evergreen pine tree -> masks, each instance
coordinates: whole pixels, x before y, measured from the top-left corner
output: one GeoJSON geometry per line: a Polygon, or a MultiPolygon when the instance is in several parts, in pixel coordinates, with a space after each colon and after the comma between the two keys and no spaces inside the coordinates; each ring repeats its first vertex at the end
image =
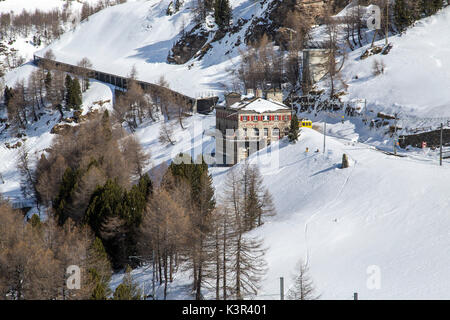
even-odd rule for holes
{"type": "Polygon", "coordinates": [[[115,300],[141,300],[142,293],[137,284],[133,279],[131,273],[131,267],[127,266],[125,274],[121,284],[117,287],[114,293],[113,298],[115,300]]]}
{"type": "Polygon", "coordinates": [[[93,267],[89,269],[89,273],[93,282],[94,282],[95,286],[92,292],[91,300],[106,300],[110,293],[109,283],[111,276],[111,266],[109,262],[107,254],[101,240],[97,237],[96,237],[90,249],[90,258],[93,267]]]}
{"type": "Polygon", "coordinates": [[[227,27],[229,26],[232,14],[231,8],[229,2],[229,0],[215,0],[214,7],[214,11],[215,21],[218,26],[222,28],[227,27]]]}
{"type": "Polygon", "coordinates": [[[299,123],[298,118],[296,114],[295,114],[291,117],[291,121],[289,129],[288,137],[290,142],[294,142],[294,143],[298,140],[299,130],[299,123]]]}
{"type": "Polygon", "coordinates": [[[193,288],[196,293],[196,299],[201,299],[202,296],[201,291],[202,286],[206,279],[204,272],[207,256],[206,240],[207,236],[211,230],[211,223],[210,218],[215,206],[214,190],[211,176],[208,172],[208,167],[202,156],[193,164],[191,158],[187,155],[180,154],[177,159],[184,159],[185,161],[173,161],[169,168],[172,175],[176,178],[185,180],[189,184],[192,202],[191,206],[192,210],[190,214],[191,230],[193,230],[192,247],[190,258],[193,269],[193,288]]]}
{"type": "Polygon", "coordinates": [[[85,217],[86,221],[91,227],[94,232],[98,235],[100,234],[100,227],[107,217],[121,217],[128,210],[124,210],[123,195],[124,193],[122,188],[116,181],[108,180],[105,185],[97,188],[92,195],[88,208],[87,208],[85,217]]]}
{"type": "Polygon", "coordinates": [[[69,166],[65,171],[63,175],[61,183],[59,188],[59,192],[53,203],[53,207],[58,218],[58,222],[61,226],[64,224],[67,218],[67,210],[72,200],[73,193],[77,186],[78,181],[80,176],[80,171],[76,170],[72,170],[69,166]]]}
{"type": "Polygon", "coordinates": [[[70,103],[72,108],[76,110],[80,110],[81,109],[82,101],[82,96],[80,83],[77,77],[72,80],[72,86],[71,99],[70,103]]]}
{"type": "Polygon", "coordinates": [[[410,9],[406,1],[404,0],[397,0],[394,5],[394,15],[395,23],[398,29],[401,31],[405,30],[414,20],[413,13],[410,9]]]}
{"type": "Polygon", "coordinates": [[[78,79],[73,77],[73,80],[69,74],[67,74],[65,80],[66,95],[65,98],[66,105],[66,109],[73,109],[78,110],[81,108],[82,102],[82,98],[81,87],[78,79]]]}
{"type": "Polygon", "coordinates": [[[68,74],[67,73],[65,80],[65,97],[66,109],[70,109],[71,107],[72,88],[72,79],[70,75],[68,74]]]}
{"type": "Polygon", "coordinates": [[[152,188],[150,178],[145,174],[140,180],[138,184],[133,186],[129,191],[123,189],[116,181],[108,180],[105,185],[97,188],[92,195],[90,202],[86,211],[85,222],[90,225],[95,234],[102,239],[104,245],[107,252],[111,257],[115,267],[122,266],[129,256],[135,254],[137,242],[137,231],[142,221],[143,214],[152,188]]]}
{"type": "Polygon", "coordinates": [[[12,98],[14,94],[13,89],[7,86],[5,86],[4,93],[4,97],[5,105],[8,106],[9,104],[9,102],[12,98]]]}
{"type": "Polygon", "coordinates": [[[421,8],[423,13],[425,16],[429,16],[434,14],[443,7],[444,3],[443,4],[443,0],[421,0],[420,3],[421,8]]]}

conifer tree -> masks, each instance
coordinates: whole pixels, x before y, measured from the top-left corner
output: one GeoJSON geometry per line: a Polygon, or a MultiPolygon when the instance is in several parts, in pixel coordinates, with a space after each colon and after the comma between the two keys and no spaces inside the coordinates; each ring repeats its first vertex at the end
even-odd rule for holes
{"type": "Polygon", "coordinates": [[[68,167],[63,174],[61,183],[59,188],[59,192],[53,203],[53,207],[54,209],[60,225],[63,225],[68,217],[67,216],[67,209],[72,200],[73,193],[77,185],[80,175],[80,171],[71,169],[72,168],[68,167]]]}
{"type": "Polygon", "coordinates": [[[131,273],[131,267],[127,266],[125,274],[121,284],[117,287],[114,293],[113,298],[115,300],[141,300],[142,298],[142,294],[143,294],[139,288],[138,289],[138,285],[133,279],[131,273]]]}
{"type": "Polygon", "coordinates": [[[289,141],[294,143],[298,140],[299,130],[299,122],[296,113],[291,117],[291,122],[290,124],[289,131],[288,135],[289,141]]]}
{"type": "Polygon", "coordinates": [[[101,186],[96,189],[93,194],[85,216],[86,221],[92,228],[94,232],[98,233],[101,225],[105,218],[115,216],[120,216],[124,213],[122,200],[123,198],[123,190],[121,186],[117,184],[117,182],[109,179],[104,186],[101,186]]]}
{"type": "Polygon", "coordinates": [[[137,230],[142,221],[143,213],[146,207],[147,199],[151,192],[151,183],[149,177],[145,175],[140,180],[138,184],[133,186],[129,191],[124,190],[116,181],[108,180],[105,185],[97,188],[92,195],[89,205],[86,211],[85,220],[91,227],[98,237],[102,239],[106,250],[111,257],[114,267],[120,267],[127,261],[129,256],[135,254],[137,230]]]}
{"type": "Polygon", "coordinates": [[[408,27],[414,21],[413,17],[413,13],[410,9],[406,1],[404,0],[397,0],[394,5],[394,15],[395,23],[397,27],[400,31],[402,31],[408,27]]]}
{"type": "Polygon", "coordinates": [[[88,271],[92,280],[94,284],[94,288],[92,294],[91,299],[96,300],[106,300],[110,293],[109,283],[111,276],[111,266],[109,262],[107,254],[101,240],[97,236],[91,246],[89,253],[90,253],[91,267],[88,271]]]}
{"type": "Polygon", "coordinates": [[[72,108],[73,108],[76,110],[80,110],[82,103],[82,96],[80,83],[78,79],[79,78],[74,78],[72,82],[72,94],[70,103],[72,108]]]}
{"type": "Polygon", "coordinates": [[[215,0],[214,7],[214,11],[215,21],[218,26],[222,28],[228,27],[230,24],[230,22],[232,14],[231,8],[229,2],[229,0],[215,0]]]}
{"type": "Polygon", "coordinates": [[[420,2],[420,6],[424,15],[427,16],[429,16],[435,14],[438,10],[442,9],[443,5],[444,5],[443,0],[421,0],[420,2]]]}
{"type": "Polygon", "coordinates": [[[4,97],[5,105],[8,106],[9,104],[9,102],[12,98],[14,94],[13,89],[7,86],[5,86],[4,93],[4,97]]]}
{"type": "Polygon", "coordinates": [[[66,109],[70,109],[71,105],[72,93],[72,79],[70,75],[68,73],[65,78],[65,97],[66,109]]]}
{"type": "Polygon", "coordinates": [[[33,228],[40,228],[42,226],[39,216],[37,214],[33,214],[33,215],[30,220],[30,223],[33,228]]]}
{"type": "Polygon", "coordinates": [[[78,110],[81,108],[82,102],[82,98],[81,89],[79,81],[76,77],[72,79],[70,75],[68,74],[67,74],[65,79],[66,97],[65,95],[66,108],[69,109],[74,108],[72,109],[78,110]]]}
{"type": "Polygon", "coordinates": [[[212,183],[212,178],[208,171],[208,167],[202,156],[194,164],[189,156],[180,154],[177,160],[184,159],[183,161],[177,161],[172,163],[169,168],[172,175],[177,179],[185,180],[190,186],[190,192],[192,201],[191,206],[192,208],[190,217],[191,229],[193,230],[192,237],[192,247],[189,254],[191,261],[190,261],[193,271],[193,288],[195,292],[196,299],[202,299],[201,289],[203,284],[206,279],[204,276],[205,265],[208,259],[209,252],[206,246],[206,239],[211,229],[211,215],[215,207],[214,189],[212,183]]]}

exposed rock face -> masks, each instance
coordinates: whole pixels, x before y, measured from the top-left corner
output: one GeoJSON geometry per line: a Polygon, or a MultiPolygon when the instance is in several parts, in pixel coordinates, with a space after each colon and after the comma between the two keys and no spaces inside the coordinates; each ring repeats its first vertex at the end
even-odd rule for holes
{"type": "Polygon", "coordinates": [[[334,2],[331,0],[297,0],[297,8],[307,16],[315,22],[313,23],[319,24],[323,22],[324,12],[325,14],[327,4],[334,2]]]}
{"type": "Polygon", "coordinates": [[[188,33],[187,33],[172,47],[171,52],[167,59],[168,63],[180,64],[184,64],[195,56],[205,45],[209,37],[209,33],[205,31],[201,30],[201,26],[197,25],[188,33]]]}
{"type": "Polygon", "coordinates": [[[245,40],[247,44],[256,42],[260,40],[265,33],[272,39],[280,45],[282,40],[279,33],[285,26],[286,18],[291,11],[295,11],[302,12],[306,18],[311,20],[312,23],[317,24],[322,23],[327,2],[332,1],[332,0],[285,0],[281,1],[273,1],[270,5],[264,16],[253,20],[251,27],[247,31],[245,40]]]}

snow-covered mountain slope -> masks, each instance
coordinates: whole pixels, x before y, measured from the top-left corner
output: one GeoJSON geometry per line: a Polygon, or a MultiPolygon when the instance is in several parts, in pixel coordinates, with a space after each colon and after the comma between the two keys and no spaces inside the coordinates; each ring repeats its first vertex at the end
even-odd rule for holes
{"type": "MultiPolygon", "coordinates": [[[[300,261],[307,262],[317,291],[321,299],[353,299],[353,293],[358,292],[360,299],[450,299],[446,280],[450,275],[448,249],[450,242],[450,191],[446,187],[450,178],[450,169],[448,161],[441,168],[435,160],[416,157],[393,157],[366,145],[342,138],[327,137],[326,150],[323,154],[323,134],[311,129],[304,129],[297,144],[290,144],[283,140],[250,157],[249,162],[259,166],[265,185],[274,197],[277,215],[269,218],[263,226],[252,231],[253,235],[261,237],[267,250],[266,257],[268,271],[263,280],[256,299],[279,299],[279,278],[284,276],[286,293],[293,284],[300,261]],[[349,156],[350,167],[345,170],[340,168],[343,152],[349,156]]],[[[174,282],[169,284],[168,299],[192,299],[190,291],[190,273],[179,270],[174,276],[174,282]]],[[[132,271],[132,275],[147,295],[152,293],[152,267],[145,266],[132,271]]],[[[221,192],[227,171],[235,168],[210,167],[218,196],[221,192]]],[[[167,156],[156,141],[143,144],[156,161],[167,156]]],[[[136,132],[140,140],[148,138],[158,125],[154,124],[136,132]]],[[[113,289],[120,283],[123,273],[117,273],[110,284],[113,289]]],[[[185,150],[200,143],[193,143],[184,137],[182,145],[185,150]]],[[[195,120],[206,128],[211,120],[205,117],[195,120]]],[[[162,299],[162,287],[156,285],[156,295],[162,299]]],[[[205,298],[214,298],[214,293],[204,289],[205,298]]]]}
{"type": "MultiPolygon", "coordinates": [[[[134,0],[121,5],[108,8],[94,15],[77,27],[75,31],[64,34],[60,39],[37,54],[42,55],[46,50],[51,49],[58,60],[75,65],[82,57],[89,57],[95,69],[113,74],[125,76],[129,74],[132,67],[135,66],[140,80],[156,83],[162,75],[169,83],[171,88],[190,96],[196,96],[223,90],[223,85],[230,85],[230,74],[227,69],[232,68],[239,55],[238,48],[233,45],[240,36],[242,48],[246,28],[251,22],[251,17],[260,17],[271,1],[267,1],[264,5],[250,0],[235,0],[229,1],[233,8],[233,21],[237,22],[240,18],[248,20],[238,33],[230,33],[214,44],[201,61],[193,59],[182,65],[168,64],[167,58],[172,47],[181,37],[183,25],[186,33],[194,27],[192,8],[196,5],[196,0],[186,0],[182,5],[179,11],[170,16],[165,13],[172,0],[152,0],[148,1],[134,0]]],[[[213,17],[208,18],[205,28],[213,29],[218,27],[213,23],[213,17]]]]}
{"type": "Polygon", "coordinates": [[[209,155],[215,151],[215,141],[212,136],[215,125],[215,114],[207,115],[196,114],[183,120],[183,125],[185,129],[182,129],[177,120],[173,120],[169,121],[169,125],[173,130],[173,137],[176,145],[164,144],[159,143],[159,134],[162,121],[153,122],[149,121],[141,125],[134,134],[138,139],[146,152],[151,155],[151,162],[148,169],[159,166],[162,162],[170,163],[172,159],[181,153],[189,154],[194,161],[200,154],[209,155]]]}
{"type": "MultiPolygon", "coordinates": [[[[215,125],[215,114],[209,115],[196,114],[183,120],[183,130],[176,119],[172,120],[168,123],[173,128],[173,137],[176,142],[175,145],[163,145],[158,140],[161,121],[154,122],[149,120],[141,124],[134,134],[139,140],[145,151],[151,155],[151,162],[147,169],[157,167],[164,162],[168,162],[180,153],[188,153],[194,159],[201,154],[214,152],[215,145],[211,133],[215,125]]],[[[11,135],[9,130],[5,129],[4,124],[0,124],[0,178],[0,194],[15,204],[23,203],[24,199],[20,189],[20,174],[17,168],[17,163],[19,148],[7,148],[6,145],[13,146],[19,142],[27,147],[33,167],[35,161],[45,149],[50,146],[54,135],[49,132],[60,120],[60,114],[56,111],[47,110],[38,122],[31,124],[25,132],[26,136],[19,138],[11,135]]],[[[90,87],[83,95],[82,115],[97,109],[112,111],[112,106],[114,99],[114,86],[102,83],[91,79],[90,87]]],[[[31,64],[27,64],[8,73],[6,84],[12,86],[16,81],[25,80],[36,67],[31,64]]],[[[0,118],[6,118],[5,114],[0,114],[0,118]]]]}
{"type": "MultiPolygon", "coordinates": [[[[251,156],[250,163],[259,164],[266,185],[274,197],[274,201],[278,214],[253,233],[262,237],[268,249],[267,258],[269,269],[258,297],[268,299],[279,299],[279,277],[286,277],[286,290],[290,287],[300,259],[308,263],[313,280],[322,299],[352,299],[354,292],[358,292],[361,299],[437,299],[450,298],[447,282],[442,280],[450,277],[448,249],[450,242],[450,192],[447,187],[450,179],[450,166],[439,167],[436,161],[415,160],[390,156],[365,145],[329,137],[325,154],[314,150],[323,148],[323,135],[311,129],[304,129],[297,144],[288,144],[284,141],[273,145],[265,152],[251,156]],[[372,266],[380,269],[380,288],[371,290],[366,285],[373,271],[372,266]],[[339,169],[343,152],[350,156],[351,168],[339,169]]],[[[220,190],[224,175],[222,169],[215,176],[216,188],[220,190]]]]}
{"type": "MultiPolygon", "coordinates": [[[[368,107],[377,111],[384,111],[392,114],[399,113],[401,118],[408,117],[435,118],[450,117],[450,38],[447,34],[450,27],[450,6],[442,10],[435,15],[421,20],[402,34],[390,37],[389,41],[394,46],[388,55],[373,55],[362,61],[360,57],[370,45],[369,45],[350,53],[343,69],[343,77],[349,86],[347,90],[348,95],[343,98],[349,100],[357,98],[367,99],[368,107]],[[382,61],[385,65],[385,73],[374,77],[372,70],[374,61],[382,61]]],[[[326,80],[321,83],[321,87],[328,87],[329,85],[326,80]]],[[[381,40],[375,45],[383,45],[385,40],[381,40]]]]}
{"type": "MultiPolygon", "coordinates": [[[[69,23],[63,24],[62,21],[60,27],[64,30],[68,30],[73,21],[79,21],[80,17],[79,17],[83,4],[87,4],[92,5],[97,4],[99,0],[72,0],[68,2],[61,0],[5,0],[0,2],[0,14],[11,14],[15,16],[22,14],[25,10],[29,15],[34,14],[36,10],[46,13],[55,10],[59,10],[61,13],[65,8],[69,14],[69,23]]],[[[19,59],[23,58],[26,62],[32,59],[35,52],[45,47],[46,45],[44,40],[37,42],[33,37],[37,35],[40,40],[41,34],[32,28],[25,34],[22,32],[17,32],[13,33],[7,32],[0,40],[0,45],[10,51],[15,51],[18,60],[19,59]]],[[[2,63],[6,52],[0,49],[0,63],[2,63]]],[[[8,64],[4,63],[5,66],[9,72],[8,64]]],[[[3,26],[3,31],[7,30],[7,28],[3,26]]]]}

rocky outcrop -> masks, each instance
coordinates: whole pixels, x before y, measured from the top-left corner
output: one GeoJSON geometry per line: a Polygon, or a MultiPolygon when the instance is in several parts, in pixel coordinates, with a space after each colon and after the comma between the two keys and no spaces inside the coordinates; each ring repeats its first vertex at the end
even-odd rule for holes
{"type": "Polygon", "coordinates": [[[286,18],[291,11],[295,11],[302,12],[306,18],[311,20],[315,24],[320,24],[323,19],[325,7],[327,1],[319,0],[285,0],[283,1],[273,1],[269,6],[264,16],[254,19],[246,34],[245,40],[246,44],[258,42],[262,37],[265,34],[279,45],[285,45],[281,42],[285,41],[286,37],[283,37],[281,33],[286,26],[286,18]]]}
{"type": "MultiPolygon", "coordinates": [[[[290,11],[296,11],[303,12],[305,17],[312,20],[315,23],[320,23],[323,17],[326,0],[285,0],[281,1],[271,1],[263,15],[258,17],[252,17],[249,26],[245,32],[244,40],[238,37],[233,46],[239,46],[243,42],[247,44],[257,43],[265,34],[279,45],[284,45],[282,41],[286,41],[286,37],[281,36],[286,25],[286,18],[290,11]]],[[[233,22],[233,25],[226,29],[220,29],[214,32],[206,30],[201,24],[197,24],[193,29],[183,35],[173,46],[167,58],[167,62],[175,64],[183,64],[194,58],[202,58],[212,47],[214,42],[221,40],[228,34],[229,35],[240,32],[247,24],[248,20],[241,18],[233,22]]],[[[259,3],[262,7],[270,0],[263,0],[259,3]]]]}
{"type": "Polygon", "coordinates": [[[175,44],[172,48],[167,60],[169,63],[178,64],[183,64],[187,62],[195,56],[205,45],[209,37],[209,33],[201,29],[201,25],[197,25],[189,32],[183,35],[175,44]]]}

